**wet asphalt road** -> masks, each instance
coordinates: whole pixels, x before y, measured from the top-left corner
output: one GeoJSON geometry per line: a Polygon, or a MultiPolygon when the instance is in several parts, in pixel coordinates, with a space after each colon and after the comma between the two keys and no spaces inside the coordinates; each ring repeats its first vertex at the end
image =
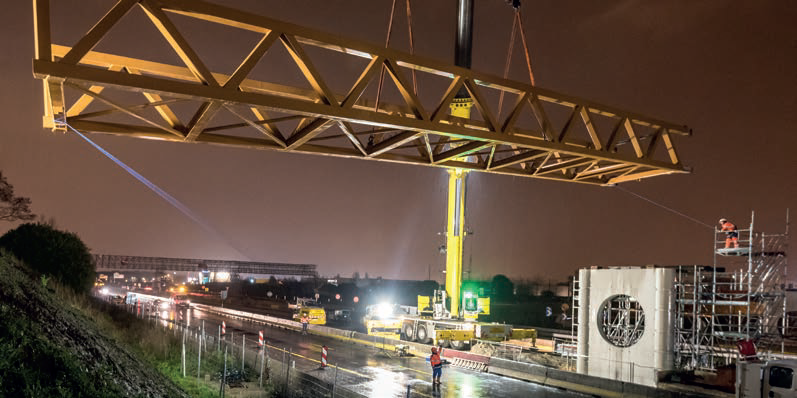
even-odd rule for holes
{"type": "Polygon", "coordinates": [[[201,326],[204,321],[206,333],[216,336],[222,320],[226,322],[227,339],[233,338],[239,350],[243,335],[246,341],[247,355],[254,355],[259,330],[263,331],[270,358],[281,362],[290,357],[298,370],[332,383],[335,378],[337,386],[371,397],[406,397],[408,389],[412,397],[539,397],[547,398],[572,397],[587,397],[585,395],[482,372],[478,372],[449,365],[444,368],[441,387],[433,388],[431,384],[431,369],[426,358],[412,357],[400,357],[380,347],[371,347],[343,342],[337,339],[315,335],[304,336],[297,332],[221,316],[193,308],[178,310],[171,308],[162,312],[161,316],[192,327],[201,326]],[[332,366],[320,370],[321,348],[324,344],[328,347],[328,363],[332,366]],[[336,373],[334,366],[340,367],[336,373]]]}

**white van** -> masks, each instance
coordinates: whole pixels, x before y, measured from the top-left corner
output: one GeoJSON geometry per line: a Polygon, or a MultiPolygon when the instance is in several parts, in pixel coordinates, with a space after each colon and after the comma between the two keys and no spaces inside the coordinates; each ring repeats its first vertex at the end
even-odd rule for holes
{"type": "Polygon", "coordinates": [[[741,362],[737,368],[737,381],[736,396],[742,398],[751,398],[755,397],[768,398],[787,398],[797,397],[797,360],[790,359],[786,360],[774,360],[766,362],[741,362]]]}

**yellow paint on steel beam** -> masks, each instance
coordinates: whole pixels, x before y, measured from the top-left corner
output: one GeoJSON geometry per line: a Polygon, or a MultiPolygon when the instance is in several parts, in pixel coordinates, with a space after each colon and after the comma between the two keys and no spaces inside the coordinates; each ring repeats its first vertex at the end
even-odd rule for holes
{"type": "Polygon", "coordinates": [[[458,341],[469,340],[475,338],[473,330],[455,330],[435,330],[436,340],[453,340],[458,341]]]}
{"type": "Polygon", "coordinates": [[[464,234],[465,184],[468,171],[461,169],[449,169],[448,200],[448,205],[446,239],[446,279],[445,288],[450,300],[450,312],[453,317],[459,317],[461,281],[462,271],[462,253],[464,234]]]}

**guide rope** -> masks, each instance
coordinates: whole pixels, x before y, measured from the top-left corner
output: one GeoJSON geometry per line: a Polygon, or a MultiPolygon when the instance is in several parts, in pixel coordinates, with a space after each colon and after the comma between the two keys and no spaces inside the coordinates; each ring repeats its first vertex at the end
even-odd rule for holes
{"type": "Polygon", "coordinates": [[[628,190],[619,185],[613,186],[623,191],[638,198],[669,211],[708,228],[713,230],[714,226],[705,223],[672,208],[656,202],[648,198],[641,195],[628,190]]]}

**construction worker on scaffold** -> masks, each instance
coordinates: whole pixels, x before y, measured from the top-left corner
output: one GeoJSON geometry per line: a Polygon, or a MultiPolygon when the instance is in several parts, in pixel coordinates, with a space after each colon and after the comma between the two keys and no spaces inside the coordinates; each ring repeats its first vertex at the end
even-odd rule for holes
{"type": "Polygon", "coordinates": [[[739,248],[738,237],[738,230],[735,225],[725,218],[720,218],[719,222],[722,232],[726,232],[726,236],[725,247],[726,249],[730,248],[731,242],[733,242],[735,248],[739,248]]]}

